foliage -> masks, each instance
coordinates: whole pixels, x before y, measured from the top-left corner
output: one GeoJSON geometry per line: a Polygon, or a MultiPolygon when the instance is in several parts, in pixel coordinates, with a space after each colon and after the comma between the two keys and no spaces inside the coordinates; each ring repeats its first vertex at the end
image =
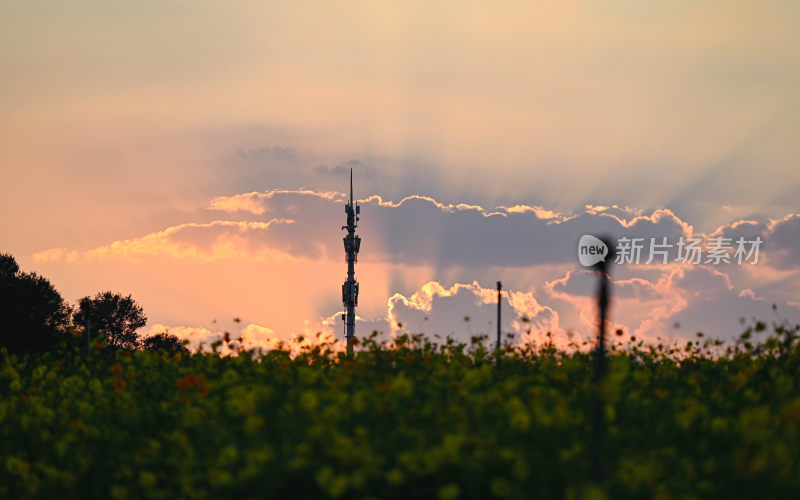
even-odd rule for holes
{"type": "Polygon", "coordinates": [[[71,309],[48,280],[34,273],[22,273],[13,256],[6,254],[0,254],[0,346],[6,347],[10,352],[19,352],[42,351],[52,348],[64,339],[70,323],[71,309]]]}
{"type": "Polygon", "coordinates": [[[317,345],[292,359],[286,351],[246,352],[233,356],[102,349],[101,343],[88,359],[83,353],[0,356],[0,498],[16,498],[693,498],[798,498],[800,491],[800,359],[795,330],[776,327],[775,334],[756,346],[749,337],[711,357],[708,342],[675,349],[634,344],[610,354],[608,377],[600,387],[593,384],[591,355],[579,351],[565,352],[549,347],[508,350],[496,367],[491,353],[479,345],[432,344],[421,337],[399,337],[391,350],[366,339],[352,359],[317,345]],[[604,400],[608,426],[604,483],[594,486],[589,479],[590,401],[598,393],[604,400]]]}
{"type": "Polygon", "coordinates": [[[78,310],[74,312],[73,320],[76,325],[80,325],[84,328],[89,327],[92,339],[99,334],[101,338],[106,340],[112,347],[131,349],[137,347],[139,340],[136,330],[146,324],[147,319],[141,306],[135,302],[129,294],[127,297],[107,291],[97,294],[94,298],[84,297],[79,301],[78,310]]]}
{"type": "Polygon", "coordinates": [[[171,352],[183,352],[188,354],[189,350],[184,346],[182,341],[177,336],[169,334],[168,332],[163,332],[144,338],[140,343],[143,348],[149,350],[165,350],[171,352]]]}

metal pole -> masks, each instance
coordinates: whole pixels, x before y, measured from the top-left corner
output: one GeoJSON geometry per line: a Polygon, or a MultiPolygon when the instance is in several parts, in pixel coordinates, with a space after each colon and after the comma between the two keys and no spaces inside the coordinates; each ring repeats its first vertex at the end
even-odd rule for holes
{"type": "Polygon", "coordinates": [[[502,285],[500,281],[497,281],[497,341],[496,345],[497,355],[499,358],[501,346],[501,295],[502,285]]]}

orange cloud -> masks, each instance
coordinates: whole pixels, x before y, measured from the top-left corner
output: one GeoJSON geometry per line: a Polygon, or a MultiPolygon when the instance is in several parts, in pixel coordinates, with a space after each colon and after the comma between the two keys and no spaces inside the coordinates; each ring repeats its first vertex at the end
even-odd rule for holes
{"type": "Polygon", "coordinates": [[[247,232],[268,230],[273,224],[291,224],[295,221],[288,219],[273,219],[267,222],[223,221],[219,220],[201,224],[189,223],[172,226],[166,229],[137,238],[115,241],[110,244],[84,253],[89,259],[100,259],[112,257],[119,257],[127,259],[136,259],[142,256],[164,255],[181,259],[193,259],[206,261],[227,259],[240,260],[291,259],[291,255],[281,251],[267,247],[253,248],[243,236],[247,232]],[[223,229],[209,246],[204,247],[190,242],[176,241],[175,236],[182,231],[195,228],[206,229],[214,228],[223,229]]]}
{"type": "Polygon", "coordinates": [[[544,208],[540,206],[533,206],[519,204],[509,207],[499,206],[497,210],[503,210],[508,213],[519,213],[517,214],[533,213],[538,218],[544,220],[551,220],[554,222],[563,222],[577,216],[578,215],[566,215],[550,210],[544,208]]]}
{"type": "Polygon", "coordinates": [[[43,250],[32,255],[35,262],[40,262],[44,263],[61,261],[62,259],[68,262],[74,262],[78,257],[78,252],[64,248],[51,248],[53,249],[43,250]]]}
{"type": "Polygon", "coordinates": [[[266,209],[260,201],[258,196],[262,193],[252,192],[251,193],[239,194],[232,196],[225,196],[214,198],[206,209],[212,210],[216,210],[230,213],[238,211],[244,211],[259,215],[264,213],[266,209]]]}
{"type": "Polygon", "coordinates": [[[240,194],[229,196],[222,196],[212,199],[206,210],[216,210],[230,213],[240,211],[250,212],[256,215],[260,215],[268,211],[264,201],[274,198],[277,195],[300,195],[317,197],[322,199],[344,201],[346,196],[345,194],[334,191],[321,192],[307,189],[293,190],[284,190],[278,189],[265,192],[253,192],[240,194]]]}

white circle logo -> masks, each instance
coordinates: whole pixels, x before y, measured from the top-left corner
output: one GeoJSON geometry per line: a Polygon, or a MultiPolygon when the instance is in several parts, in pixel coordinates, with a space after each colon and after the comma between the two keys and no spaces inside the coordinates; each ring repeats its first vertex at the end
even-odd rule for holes
{"type": "Polygon", "coordinates": [[[584,235],[579,239],[578,250],[578,257],[581,264],[588,267],[593,266],[599,262],[604,261],[609,252],[607,245],[600,239],[591,235],[584,235]]]}

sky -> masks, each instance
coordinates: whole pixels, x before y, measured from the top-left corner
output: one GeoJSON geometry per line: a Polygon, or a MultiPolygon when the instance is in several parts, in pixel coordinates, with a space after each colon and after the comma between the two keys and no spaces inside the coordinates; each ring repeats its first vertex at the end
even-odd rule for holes
{"type": "Polygon", "coordinates": [[[634,2],[629,0],[540,2],[324,2],[70,1],[0,3],[0,243],[24,268],[46,276],[69,302],[107,290],[134,296],[149,318],[144,335],[166,329],[196,345],[218,339],[225,330],[257,347],[319,333],[342,337],[340,286],[346,275],[341,225],[350,168],[362,210],[359,233],[363,240],[356,271],[360,286],[357,334],[420,331],[463,339],[495,331],[496,281],[503,281],[504,332],[510,341],[543,341],[548,331],[562,345],[583,343],[596,331],[596,276],[578,263],[577,243],[584,233],[644,239],[646,256],[650,238],[673,245],[669,259],[613,264],[612,327],[642,339],[676,341],[693,338],[696,332],[731,340],[755,319],[800,324],[800,92],[800,4],[793,1],[634,2]],[[680,239],[699,239],[705,249],[717,238],[731,238],[733,259],[737,239],[762,240],[757,262],[676,262],[680,239]]]}

